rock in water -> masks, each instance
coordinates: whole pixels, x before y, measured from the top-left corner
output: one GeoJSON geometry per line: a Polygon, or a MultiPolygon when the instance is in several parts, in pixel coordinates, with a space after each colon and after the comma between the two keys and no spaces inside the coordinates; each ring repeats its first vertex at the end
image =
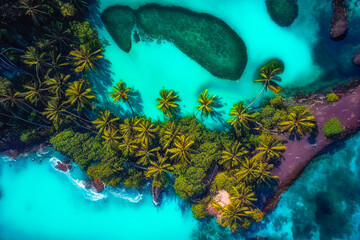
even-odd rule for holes
{"type": "Polygon", "coordinates": [[[345,38],[347,33],[348,27],[348,22],[347,11],[346,0],[333,0],[332,5],[332,6],[334,13],[331,23],[330,31],[331,39],[335,41],[339,41],[345,38]]]}
{"type": "Polygon", "coordinates": [[[99,194],[101,192],[104,190],[105,186],[103,182],[99,179],[95,179],[94,184],[94,186],[99,194]]]}
{"type": "Polygon", "coordinates": [[[353,64],[359,67],[360,67],[360,52],[359,52],[355,54],[352,59],[353,64]]]}
{"type": "Polygon", "coordinates": [[[61,161],[58,161],[56,167],[57,169],[63,172],[66,172],[70,170],[71,168],[71,163],[69,164],[66,163],[61,161]]]}

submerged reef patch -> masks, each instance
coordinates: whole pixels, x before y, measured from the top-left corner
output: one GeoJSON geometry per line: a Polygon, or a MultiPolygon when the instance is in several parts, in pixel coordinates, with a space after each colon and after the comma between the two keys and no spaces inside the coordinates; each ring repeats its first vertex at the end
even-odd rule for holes
{"type": "Polygon", "coordinates": [[[122,6],[114,6],[107,9],[102,13],[101,18],[107,30],[111,36],[117,44],[123,51],[128,52],[130,51],[132,42],[131,35],[133,29],[136,21],[136,17],[134,11],[130,7],[122,6]]]}
{"type": "Polygon", "coordinates": [[[290,26],[298,16],[299,8],[297,2],[297,0],[266,0],[266,2],[267,10],[272,20],[278,24],[279,26],[286,27],[290,26]]]}
{"type": "Polygon", "coordinates": [[[178,7],[164,7],[159,5],[151,4],[142,7],[137,10],[132,10],[128,7],[118,5],[107,9],[103,12],[102,17],[104,23],[111,36],[122,50],[129,52],[131,47],[131,31],[136,27],[138,28],[140,35],[143,39],[152,39],[165,40],[171,42],[184,53],[216,77],[227,79],[236,80],[240,78],[247,64],[247,53],[245,44],[241,38],[222,20],[208,14],[196,13],[186,9],[178,7]]]}

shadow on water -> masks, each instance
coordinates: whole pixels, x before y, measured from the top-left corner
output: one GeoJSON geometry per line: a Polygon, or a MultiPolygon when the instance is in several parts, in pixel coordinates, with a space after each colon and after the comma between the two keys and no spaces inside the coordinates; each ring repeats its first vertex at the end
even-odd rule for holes
{"type": "MultiPolygon", "coordinates": [[[[133,108],[136,115],[143,115],[143,109],[144,111],[143,104],[143,100],[139,91],[140,90],[136,90],[129,93],[129,102],[131,103],[133,108]]],[[[130,115],[131,118],[132,114],[131,112],[127,112],[127,115],[131,114],[130,115]]]]}

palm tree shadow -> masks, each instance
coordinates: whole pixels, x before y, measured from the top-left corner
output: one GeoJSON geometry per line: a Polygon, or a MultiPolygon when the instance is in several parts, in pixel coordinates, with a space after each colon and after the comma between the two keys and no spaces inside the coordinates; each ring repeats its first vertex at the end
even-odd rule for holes
{"type": "Polygon", "coordinates": [[[216,96],[212,105],[214,111],[210,113],[210,116],[212,120],[222,122],[220,123],[224,124],[222,117],[225,113],[225,111],[223,110],[218,110],[224,107],[224,105],[221,100],[222,98],[223,97],[216,96]]]}
{"type": "MultiPolygon", "coordinates": [[[[140,90],[134,90],[136,91],[131,91],[128,95],[129,101],[133,108],[136,115],[142,115],[144,114],[143,110],[144,110],[143,104],[143,100],[139,91],[140,90]]],[[[126,113],[130,116],[132,116],[132,113],[129,111],[126,113]]]]}
{"type": "Polygon", "coordinates": [[[109,93],[109,88],[113,86],[114,81],[113,81],[111,76],[114,74],[110,69],[111,65],[111,61],[104,59],[103,58],[100,62],[99,66],[98,71],[94,72],[91,72],[88,77],[92,84],[93,89],[98,95],[98,99],[102,102],[104,102],[105,98],[109,93]]]}

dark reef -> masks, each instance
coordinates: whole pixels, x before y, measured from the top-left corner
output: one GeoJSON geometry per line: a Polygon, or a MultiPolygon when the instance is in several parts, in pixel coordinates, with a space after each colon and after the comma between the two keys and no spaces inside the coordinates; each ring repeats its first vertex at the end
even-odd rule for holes
{"type": "Polygon", "coordinates": [[[132,30],[136,27],[138,30],[137,38],[148,41],[154,39],[159,39],[171,42],[183,52],[198,63],[216,77],[227,79],[236,80],[240,78],[247,64],[247,56],[246,47],[243,41],[226,23],[219,19],[208,14],[199,14],[183,8],[177,7],[166,7],[152,4],[141,7],[137,10],[132,10],[128,7],[119,5],[111,7],[105,10],[102,16],[103,21],[110,34],[120,48],[126,52],[130,52],[132,41],[131,42],[132,30]]]}
{"type": "Polygon", "coordinates": [[[291,26],[292,24],[298,16],[299,10],[298,3],[297,5],[297,0],[266,0],[266,2],[267,10],[272,20],[280,26],[285,27],[291,26]]]}
{"type": "Polygon", "coordinates": [[[336,41],[340,41],[346,37],[349,25],[348,22],[347,10],[346,1],[344,0],[333,0],[332,3],[332,7],[334,12],[333,16],[331,20],[330,34],[332,39],[336,41]]]}

